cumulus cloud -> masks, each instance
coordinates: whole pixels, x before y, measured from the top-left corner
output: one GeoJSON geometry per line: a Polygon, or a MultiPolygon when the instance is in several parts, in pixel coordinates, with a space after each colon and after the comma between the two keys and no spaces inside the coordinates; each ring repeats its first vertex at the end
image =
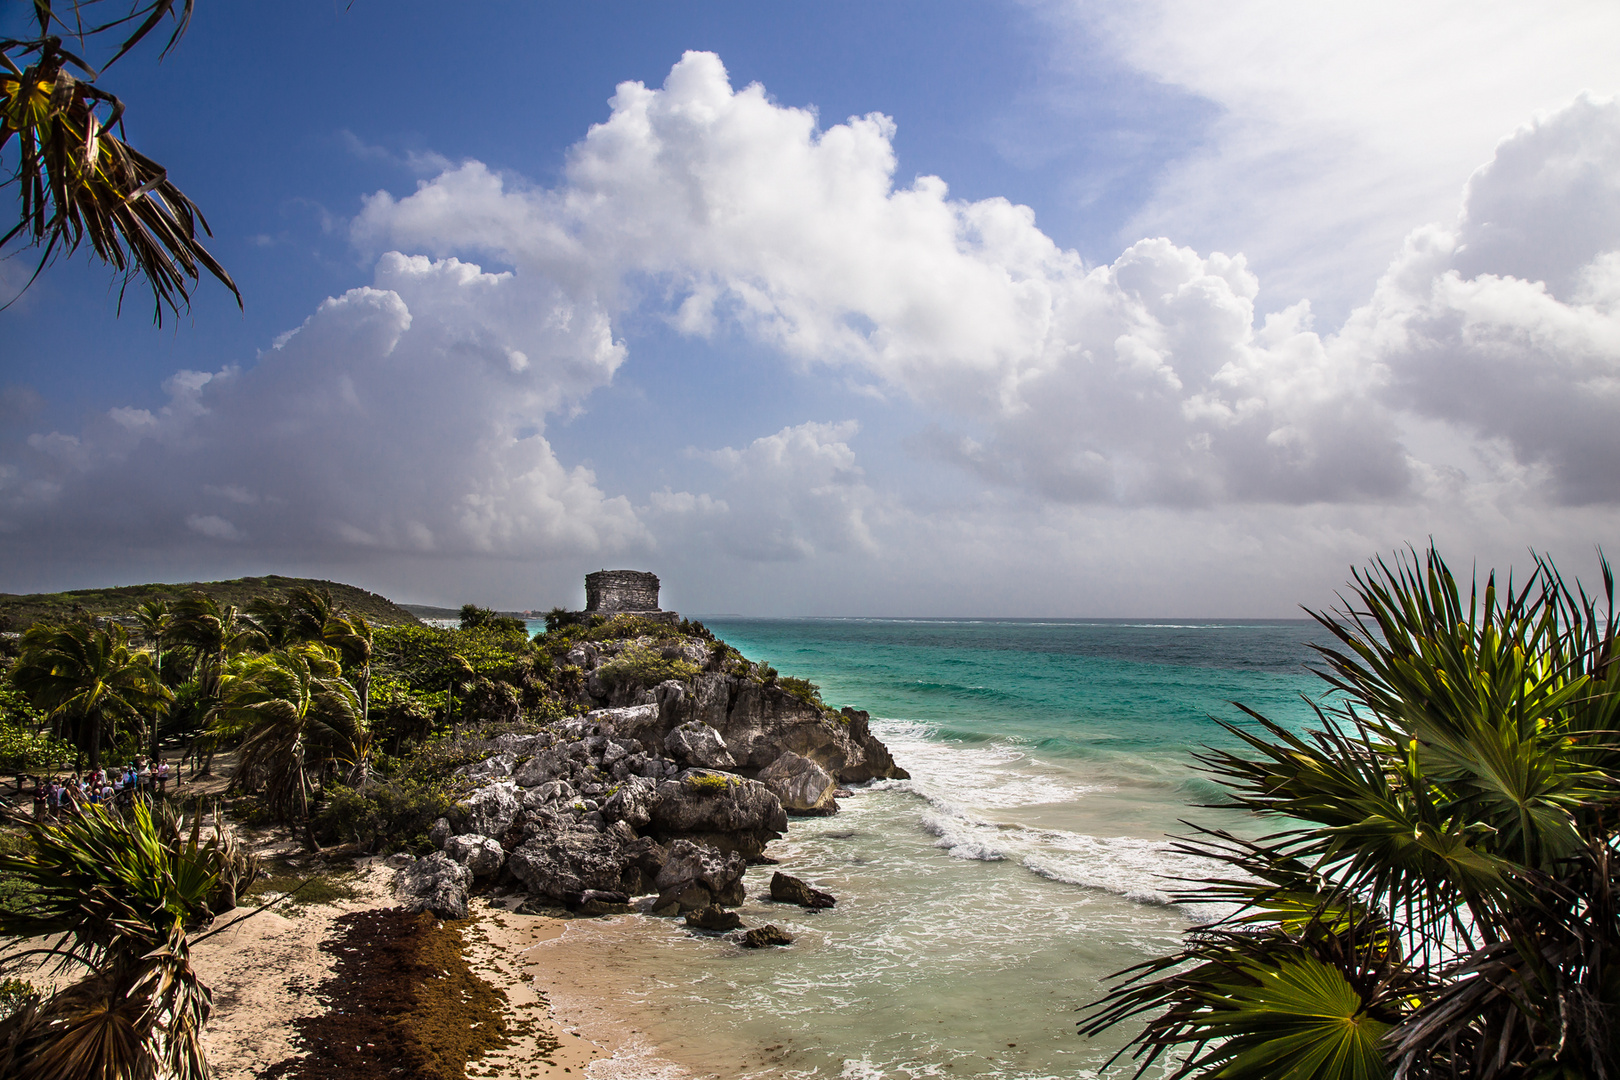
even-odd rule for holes
{"type": "Polygon", "coordinates": [[[373,284],[333,298],[251,365],[177,374],[164,385],[169,401],[159,410],[118,407],[79,434],[37,434],[0,482],[0,519],[32,544],[72,545],[117,536],[133,547],[225,543],[282,553],[315,550],[538,556],[621,549],[648,539],[627,500],[605,496],[588,470],[563,466],[542,434],[547,415],[568,408],[611,377],[625,355],[602,312],[540,283],[519,284],[511,273],[487,273],[468,263],[389,254],[378,261],[373,284]]]}
{"type": "Polygon", "coordinates": [[[758,84],[735,90],[713,54],[687,53],[660,89],[622,83],[612,101],[612,114],[573,149],[561,189],[531,190],[471,161],[430,181],[402,200],[378,193],[355,223],[360,242],[443,252],[471,249],[623,305],[625,286],[639,281],[683,332],[704,335],[725,321],[803,362],[843,366],[972,426],[986,469],[1064,501],[1207,503],[1236,499],[1293,501],[1387,496],[1404,488],[1406,462],[1390,431],[1360,406],[1378,375],[1353,356],[1325,353],[1302,306],[1255,326],[1256,280],[1241,257],[1202,256],[1162,240],[1139,242],[1111,266],[1090,268],[1040,231],[1030,210],[1001,199],[954,201],[936,176],[896,187],[892,121],[876,113],[820,130],[813,112],[777,105],[758,84]]]}
{"type": "Polygon", "coordinates": [[[1372,355],[1391,373],[1382,395],[1389,406],[1450,422],[1481,439],[1503,441],[1520,465],[1543,470],[1557,500],[1569,503],[1620,502],[1620,430],[1614,423],[1620,396],[1620,105],[1583,98],[1564,110],[1526,126],[1501,144],[1493,161],[1473,175],[1456,227],[1418,229],[1376,289],[1370,304],[1355,313],[1338,342],[1341,349],[1372,355]]]}
{"type": "Polygon", "coordinates": [[[695,455],[714,480],[650,493],[604,491],[590,470],[561,462],[544,435],[548,418],[582,409],[587,395],[610,382],[627,354],[614,323],[650,312],[696,338],[742,331],[767,359],[838,372],[855,388],[909,401],[930,426],[910,445],[984,482],[973,512],[1066,535],[1098,515],[1118,525],[1107,541],[1228,510],[1262,533],[1267,519],[1310,537],[1312,507],[1406,523],[1425,506],[1474,522],[1506,521],[1502,499],[1608,505],[1620,500],[1614,415],[1620,345],[1620,110],[1587,98],[1513,134],[1474,178],[1455,224],[1418,229],[1368,299],[1338,330],[1318,331],[1308,302],[1260,316],[1260,280],[1241,254],[1201,253],[1165,238],[1140,239],[1107,265],[1090,265],[1040,231],[1032,211],[1002,199],[956,200],[935,176],[897,185],[893,122],[877,113],[822,128],[813,112],[775,103],[759,85],[733,89],[717,56],[689,52],[659,88],[622,83],[607,118],[572,148],[561,184],[545,190],[472,161],[447,167],[402,197],[376,192],[351,227],[357,245],[380,253],[373,283],[332,299],[251,365],[175,375],[162,408],[117,407],[81,432],[37,432],[0,464],[0,531],[62,539],[111,530],[137,544],[532,558],[655,550],[674,560],[721,551],[744,563],[883,561],[937,535],[933,520],[949,522],[965,553],[990,543],[961,510],[921,514],[892,476],[869,479],[870,457],[856,463],[854,423],[797,423],[743,445],[695,455]]]}

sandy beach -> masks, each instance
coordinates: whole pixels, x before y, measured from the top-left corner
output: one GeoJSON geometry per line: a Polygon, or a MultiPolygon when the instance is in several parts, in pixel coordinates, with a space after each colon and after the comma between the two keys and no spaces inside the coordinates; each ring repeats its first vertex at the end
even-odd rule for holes
{"type": "MultiPolygon", "coordinates": [[[[318,1015],[326,1009],[318,990],[336,971],[337,957],[330,947],[342,916],[393,905],[389,884],[394,871],[379,860],[364,864],[354,884],[357,897],[330,904],[291,906],[285,915],[273,909],[248,916],[240,910],[221,920],[224,929],[198,944],[194,962],[214,995],[214,1010],[202,1038],[219,1080],[253,1080],[303,1051],[296,1043],[297,1021],[318,1015]]],[[[542,945],[563,935],[568,920],[519,914],[479,897],[464,932],[467,960],[474,973],[505,995],[510,1044],[471,1064],[467,1075],[532,1080],[561,1076],[582,1077],[591,1063],[611,1056],[624,1044],[617,1021],[604,1012],[597,1018],[586,1012],[565,1025],[552,1016],[549,1003],[552,990],[561,980],[570,983],[569,998],[577,998],[580,972],[552,970],[542,945]]]]}

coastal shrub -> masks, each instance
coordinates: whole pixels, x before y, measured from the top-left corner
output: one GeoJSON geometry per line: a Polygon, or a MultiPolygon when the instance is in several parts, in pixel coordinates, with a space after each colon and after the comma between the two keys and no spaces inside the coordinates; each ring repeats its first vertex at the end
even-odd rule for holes
{"type": "Polygon", "coordinates": [[[355,843],[375,853],[428,847],[426,835],[435,820],[449,813],[454,801],[445,782],[403,777],[383,780],[360,789],[334,785],[315,817],[314,825],[317,836],[325,843],[355,843]]]}
{"type": "Polygon", "coordinates": [[[694,677],[700,670],[696,665],[683,659],[667,657],[659,650],[639,643],[629,647],[596,670],[597,677],[611,689],[631,685],[650,687],[669,679],[685,681],[694,677]]]}
{"type": "Polygon", "coordinates": [[[600,616],[595,616],[584,612],[570,611],[557,606],[544,614],[545,633],[550,634],[574,627],[589,626],[593,619],[600,619],[600,616]]]}
{"type": "Polygon", "coordinates": [[[475,675],[518,684],[533,673],[533,649],[525,633],[513,633],[486,626],[466,630],[416,626],[377,627],[374,632],[372,665],[373,679],[389,678],[415,692],[442,692],[453,679],[459,682],[463,678],[461,662],[475,675]]]}
{"type": "Polygon", "coordinates": [[[701,774],[690,776],[686,780],[687,785],[697,792],[712,794],[724,792],[730,788],[730,779],[724,775],[718,774],[701,774]]]}
{"type": "Polygon", "coordinates": [[[805,679],[788,676],[778,676],[777,685],[789,695],[818,709],[825,709],[826,707],[820,696],[820,689],[818,685],[805,679]]]}
{"type": "Polygon", "coordinates": [[[462,631],[486,629],[512,635],[520,635],[525,638],[529,637],[526,621],[519,617],[502,615],[490,609],[467,603],[460,608],[459,627],[462,631]]]}
{"type": "Polygon", "coordinates": [[[67,768],[74,761],[75,751],[71,745],[47,732],[33,730],[32,727],[8,722],[0,722],[0,773],[13,775],[47,773],[67,768]]]}
{"type": "Polygon", "coordinates": [[[17,978],[0,978],[0,1022],[9,1017],[29,1001],[39,997],[40,993],[34,986],[25,980],[17,978]]]}
{"type": "Polygon", "coordinates": [[[631,613],[614,616],[588,631],[586,640],[598,642],[635,639],[667,640],[678,639],[683,636],[679,628],[667,622],[631,613]]]}

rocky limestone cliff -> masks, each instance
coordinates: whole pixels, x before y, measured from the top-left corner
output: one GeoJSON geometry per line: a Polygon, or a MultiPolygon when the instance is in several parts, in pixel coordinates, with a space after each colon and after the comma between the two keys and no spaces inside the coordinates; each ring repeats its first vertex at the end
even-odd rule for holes
{"type": "Polygon", "coordinates": [[[656,896],[644,907],[668,915],[742,903],[742,875],[749,862],[766,861],[765,846],[786,833],[790,814],[835,814],[840,786],[908,776],[869,729],[866,712],[832,709],[789,689],[704,634],[675,635],[662,631],[642,637],[581,642],[568,650],[562,664],[578,669],[578,702],[595,708],[531,733],[503,735],[484,744],[485,757],[459,771],[465,794],[432,834],[439,851],[418,869],[402,868],[396,886],[409,905],[445,912],[464,909],[466,891],[475,878],[514,882],[541,903],[591,913],[622,909],[635,896],[656,896]],[[647,686],[646,674],[682,673],[647,686]]]}

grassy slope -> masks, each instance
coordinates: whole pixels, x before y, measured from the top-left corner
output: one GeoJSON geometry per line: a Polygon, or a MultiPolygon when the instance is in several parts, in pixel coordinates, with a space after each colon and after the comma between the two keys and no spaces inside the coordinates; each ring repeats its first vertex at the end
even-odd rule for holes
{"type": "Polygon", "coordinates": [[[132,614],[142,602],[154,599],[177,600],[199,590],[223,602],[241,605],[255,597],[269,594],[278,595],[293,587],[303,585],[329,590],[336,607],[361,614],[374,625],[414,624],[418,621],[414,615],[386,598],[351,585],[315,579],[293,578],[274,575],[215,582],[176,584],[152,584],[40,594],[0,594],[0,630],[19,631],[36,622],[65,620],[81,610],[98,615],[122,616],[132,614]]]}

